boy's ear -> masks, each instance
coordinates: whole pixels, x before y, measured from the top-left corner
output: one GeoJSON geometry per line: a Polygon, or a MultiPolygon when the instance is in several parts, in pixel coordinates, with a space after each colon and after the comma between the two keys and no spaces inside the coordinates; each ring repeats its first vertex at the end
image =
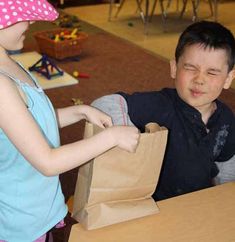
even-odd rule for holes
{"type": "Polygon", "coordinates": [[[175,59],[174,59],[170,61],[170,72],[171,78],[175,79],[176,77],[177,65],[175,59]]]}
{"type": "Polygon", "coordinates": [[[234,80],[235,76],[235,70],[234,69],[232,70],[228,73],[227,79],[225,80],[224,87],[222,88],[226,89],[229,89],[231,85],[233,80],[234,80]]]}

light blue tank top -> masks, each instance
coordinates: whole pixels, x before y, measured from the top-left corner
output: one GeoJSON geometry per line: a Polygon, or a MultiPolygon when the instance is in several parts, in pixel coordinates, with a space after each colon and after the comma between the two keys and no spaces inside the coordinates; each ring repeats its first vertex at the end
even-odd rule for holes
{"type": "MultiPolygon", "coordinates": [[[[67,207],[64,202],[64,197],[61,190],[58,176],[48,177],[44,176],[31,165],[19,152],[0,128],[0,240],[4,240],[10,242],[30,242],[34,241],[53,227],[67,215],[67,207]]],[[[25,70],[30,76],[37,86],[33,87],[14,78],[0,70],[0,73],[11,78],[22,90],[26,94],[28,109],[37,123],[46,139],[51,147],[57,147],[60,145],[58,128],[54,111],[51,103],[41,88],[33,77],[25,70]]],[[[17,122],[17,116],[14,121],[17,122]]]]}

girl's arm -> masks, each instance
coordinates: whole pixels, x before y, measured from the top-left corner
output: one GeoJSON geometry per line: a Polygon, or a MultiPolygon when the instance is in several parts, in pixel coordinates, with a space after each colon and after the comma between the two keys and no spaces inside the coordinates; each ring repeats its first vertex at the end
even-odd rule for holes
{"type": "Polygon", "coordinates": [[[83,119],[85,119],[91,122],[92,123],[97,125],[101,127],[108,127],[112,126],[112,122],[111,117],[102,112],[97,109],[90,106],[84,105],[76,105],[68,107],[64,108],[58,109],[56,111],[57,115],[57,119],[59,127],[62,128],[69,125],[77,122],[83,119]]]}
{"type": "Polygon", "coordinates": [[[135,127],[127,127],[117,126],[104,129],[104,131],[88,139],[75,142],[71,144],[65,145],[58,148],[51,148],[42,134],[40,129],[28,110],[14,83],[5,77],[1,77],[0,82],[0,127],[24,157],[37,169],[46,176],[51,176],[59,174],[74,168],[101,154],[107,150],[115,146],[134,152],[138,143],[139,133],[135,127]]]}

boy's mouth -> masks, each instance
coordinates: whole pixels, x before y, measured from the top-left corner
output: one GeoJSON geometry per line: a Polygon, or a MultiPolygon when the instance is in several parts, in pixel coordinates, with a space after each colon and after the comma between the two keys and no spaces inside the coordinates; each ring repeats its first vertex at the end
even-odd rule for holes
{"type": "Polygon", "coordinates": [[[190,91],[192,95],[192,96],[197,97],[201,96],[205,93],[204,92],[196,89],[190,89],[190,91]]]}

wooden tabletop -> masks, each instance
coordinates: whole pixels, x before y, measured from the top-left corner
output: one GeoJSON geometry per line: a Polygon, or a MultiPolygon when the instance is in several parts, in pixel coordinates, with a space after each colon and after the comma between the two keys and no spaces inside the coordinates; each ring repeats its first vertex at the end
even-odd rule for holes
{"type": "Polygon", "coordinates": [[[94,230],[87,231],[79,224],[73,225],[70,236],[69,242],[154,242],[231,242],[235,241],[235,183],[228,183],[222,185],[192,193],[161,201],[157,203],[160,209],[160,213],[150,216],[94,230]]]}

